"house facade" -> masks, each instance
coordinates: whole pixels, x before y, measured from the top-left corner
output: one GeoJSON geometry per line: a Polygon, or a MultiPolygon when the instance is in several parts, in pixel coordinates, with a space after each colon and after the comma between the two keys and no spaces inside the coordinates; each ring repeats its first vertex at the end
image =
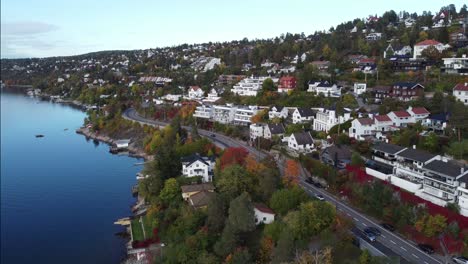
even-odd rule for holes
{"type": "Polygon", "coordinates": [[[315,117],[313,121],[313,129],[316,131],[323,131],[327,132],[333,127],[336,125],[341,124],[351,119],[351,114],[349,113],[345,113],[341,116],[337,116],[336,111],[334,110],[322,109],[318,111],[317,110],[315,117]]]}
{"type": "Polygon", "coordinates": [[[441,72],[444,73],[449,74],[468,75],[468,59],[465,54],[460,58],[443,58],[444,64],[445,65],[441,68],[441,72]]]}
{"type": "Polygon", "coordinates": [[[293,122],[294,124],[310,122],[313,120],[315,114],[313,110],[309,108],[296,108],[293,113],[292,118],[293,116],[293,122]]]}
{"type": "Polygon", "coordinates": [[[243,79],[240,82],[233,86],[231,92],[240,96],[256,96],[258,92],[262,89],[262,85],[265,80],[269,78],[275,83],[278,83],[278,79],[277,78],[265,77],[252,77],[254,76],[243,79]]]}
{"type": "Polygon", "coordinates": [[[234,124],[241,125],[245,126],[250,124],[251,122],[251,118],[257,114],[259,110],[258,106],[239,106],[235,109],[234,118],[234,124]]]}
{"type": "Polygon", "coordinates": [[[437,41],[433,40],[424,40],[424,41],[417,43],[414,46],[413,58],[415,59],[421,57],[424,50],[430,47],[432,47],[436,48],[439,52],[443,52],[446,48],[447,50],[447,46],[437,41]]]}
{"type": "Polygon", "coordinates": [[[468,105],[468,83],[458,83],[453,89],[453,96],[458,100],[465,104],[463,105],[468,105]]]}
{"type": "Polygon", "coordinates": [[[204,97],[204,93],[202,89],[198,86],[190,86],[188,92],[188,97],[191,99],[200,99],[204,97]]]}
{"type": "Polygon", "coordinates": [[[331,83],[327,81],[323,82],[318,82],[312,81],[308,83],[308,88],[307,92],[313,92],[317,94],[322,94],[326,97],[340,97],[341,95],[341,87],[339,87],[335,84],[331,84],[331,83]]]}
{"type": "Polygon", "coordinates": [[[286,119],[288,116],[288,109],[285,107],[276,106],[272,106],[269,111],[268,114],[270,120],[276,118],[281,118],[286,119]]]}
{"type": "Polygon", "coordinates": [[[278,92],[281,93],[287,93],[292,91],[296,88],[297,82],[296,78],[292,76],[282,76],[279,81],[278,92]]]}
{"type": "Polygon", "coordinates": [[[270,208],[265,205],[261,203],[254,203],[254,209],[255,223],[256,225],[263,224],[269,224],[273,222],[275,218],[275,214],[270,208]]]}
{"type": "Polygon", "coordinates": [[[398,82],[393,84],[391,94],[390,94],[392,98],[394,98],[405,101],[415,100],[419,97],[424,95],[424,86],[418,83],[408,82],[398,82]]]}
{"type": "Polygon", "coordinates": [[[354,87],[353,90],[356,95],[360,95],[366,92],[367,84],[365,83],[354,83],[354,87]]]}
{"type": "Polygon", "coordinates": [[[374,125],[374,120],[370,118],[360,118],[356,119],[351,122],[351,126],[349,129],[349,137],[354,138],[358,140],[364,140],[367,138],[366,137],[374,135],[375,126],[374,125]]]}
{"type": "Polygon", "coordinates": [[[299,153],[311,153],[314,147],[314,142],[312,137],[309,132],[297,132],[299,133],[294,133],[289,136],[288,139],[288,147],[289,149],[299,153]]]}
{"type": "Polygon", "coordinates": [[[203,182],[211,182],[213,175],[213,171],[215,163],[214,159],[209,158],[207,157],[203,157],[197,154],[195,154],[182,158],[182,174],[186,177],[190,177],[201,176],[203,182]]]}

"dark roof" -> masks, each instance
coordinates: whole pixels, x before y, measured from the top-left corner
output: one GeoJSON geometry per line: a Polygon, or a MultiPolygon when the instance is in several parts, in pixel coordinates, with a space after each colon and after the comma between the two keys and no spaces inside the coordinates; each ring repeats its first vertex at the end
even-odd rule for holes
{"type": "Polygon", "coordinates": [[[189,200],[192,206],[196,208],[207,206],[213,197],[214,195],[214,193],[209,191],[201,191],[189,197],[189,200]]]}
{"type": "Polygon", "coordinates": [[[268,124],[268,127],[272,135],[273,134],[284,134],[285,132],[285,130],[282,124],[268,124]]]}
{"type": "Polygon", "coordinates": [[[377,92],[389,92],[391,91],[391,87],[389,86],[375,86],[377,87],[373,87],[372,90],[372,91],[377,92]]]}
{"type": "Polygon", "coordinates": [[[453,177],[455,178],[456,177],[461,175],[462,174],[462,170],[466,172],[466,168],[452,161],[445,162],[440,160],[434,160],[429,163],[425,165],[424,164],[424,168],[432,171],[438,173],[453,177]]]}
{"type": "Polygon", "coordinates": [[[351,154],[352,154],[349,148],[344,146],[334,145],[331,146],[326,148],[322,151],[322,154],[326,152],[328,153],[329,157],[333,158],[336,157],[337,159],[344,160],[350,160],[351,158],[351,154]]]}
{"type": "Polygon", "coordinates": [[[425,162],[435,157],[436,156],[427,152],[415,149],[409,148],[408,148],[398,154],[398,156],[408,159],[421,162],[425,162]]]}
{"type": "Polygon", "coordinates": [[[309,132],[299,132],[297,133],[293,133],[293,135],[296,140],[296,141],[298,144],[299,145],[313,144],[313,139],[309,132]]]}
{"type": "Polygon", "coordinates": [[[254,207],[258,210],[264,213],[275,214],[273,210],[266,206],[265,204],[261,203],[254,203],[254,207]]]}
{"type": "Polygon", "coordinates": [[[315,113],[312,109],[308,108],[297,108],[297,109],[302,117],[309,116],[313,116],[315,113]]]}
{"type": "Polygon", "coordinates": [[[318,87],[332,87],[333,85],[333,84],[327,81],[323,81],[325,82],[320,82],[318,85],[318,87]]]}
{"type": "Polygon", "coordinates": [[[201,183],[203,184],[199,184],[185,185],[181,186],[182,193],[194,192],[207,191],[213,191],[215,188],[212,183],[201,183]]]}
{"type": "Polygon", "coordinates": [[[406,87],[411,89],[412,88],[419,85],[420,86],[423,88],[425,87],[420,84],[415,82],[397,82],[392,86],[406,87]]]}
{"type": "Polygon", "coordinates": [[[429,117],[429,119],[434,120],[445,122],[448,121],[449,117],[450,117],[450,113],[441,113],[437,114],[431,114],[429,117]]]}
{"type": "Polygon", "coordinates": [[[378,151],[391,154],[395,154],[405,149],[406,148],[397,145],[385,143],[386,142],[377,142],[372,148],[377,151],[378,151]]]}
{"type": "Polygon", "coordinates": [[[271,109],[274,108],[276,108],[277,112],[281,112],[284,107],[280,106],[272,106],[271,109]]]}
{"type": "Polygon", "coordinates": [[[199,160],[200,161],[207,165],[209,165],[206,161],[210,158],[202,157],[197,153],[196,153],[182,158],[181,157],[181,162],[184,163],[188,163],[187,166],[188,166],[193,163],[199,160]]]}

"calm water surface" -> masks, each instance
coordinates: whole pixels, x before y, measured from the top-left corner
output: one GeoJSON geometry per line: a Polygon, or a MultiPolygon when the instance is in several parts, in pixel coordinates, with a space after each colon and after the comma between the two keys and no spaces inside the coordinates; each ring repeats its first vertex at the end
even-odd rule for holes
{"type": "Polygon", "coordinates": [[[133,158],[111,155],[108,151],[108,146],[104,144],[96,145],[74,132],[83,123],[84,113],[69,107],[11,94],[1,94],[1,263],[118,263],[123,256],[126,241],[113,235],[124,228],[112,224],[115,220],[130,214],[130,207],[134,200],[131,196],[131,186],[136,183],[135,174],[140,168],[133,164],[139,161],[133,158]],[[44,134],[45,138],[35,138],[35,134],[44,134]]]}

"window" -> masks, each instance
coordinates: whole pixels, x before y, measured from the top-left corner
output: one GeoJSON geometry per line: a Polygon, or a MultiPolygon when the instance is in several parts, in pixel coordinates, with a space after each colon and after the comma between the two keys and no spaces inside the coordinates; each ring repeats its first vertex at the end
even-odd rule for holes
{"type": "Polygon", "coordinates": [[[266,221],[266,217],[263,217],[263,221],[266,221]]]}

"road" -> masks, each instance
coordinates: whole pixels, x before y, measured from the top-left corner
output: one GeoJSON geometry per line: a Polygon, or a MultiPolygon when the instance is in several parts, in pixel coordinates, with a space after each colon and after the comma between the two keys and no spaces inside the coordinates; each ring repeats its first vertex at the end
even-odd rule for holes
{"type": "MultiPolygon", "coordinates": [[[[429,255],[420,250],[414,243],[403,238],[397,234],[380,227],[379,223],[355,209],[325,190],[306,183],[307,172],[301,167],[301,175],[300,186],[310,195],[320,194],[324,196],[326,200],[336,206],[337,210],[352,219],[358,229],[362,230],[367,227],[371,226],[379,228],[382,234],[378,237],[376,242],[372,243],[375,247],[388,256],[399,256],[403,257],[402,263],[414,263],[427,264],[444,263],[441,256],[433,255],[429,255]]],[[[209,137],[214,143],[227,147],[244,147],[260,160],[268,155],[241,141],[233,139],[222,134],[210,131],[199,129],[198,132],[201,136],[209,137]]],[[[133,109],[128,109],[123,114],[124,118],[146,124],[160,126],[164,126],[169,123],[149,119],[139,116],[137,112],[133,109]]],[[[283,165],[280,161],[279,165],[280,169],[284,169],[283,165]]],[[[191,128],[184,126],[183,129],[191,130],[191,128]]]]}

